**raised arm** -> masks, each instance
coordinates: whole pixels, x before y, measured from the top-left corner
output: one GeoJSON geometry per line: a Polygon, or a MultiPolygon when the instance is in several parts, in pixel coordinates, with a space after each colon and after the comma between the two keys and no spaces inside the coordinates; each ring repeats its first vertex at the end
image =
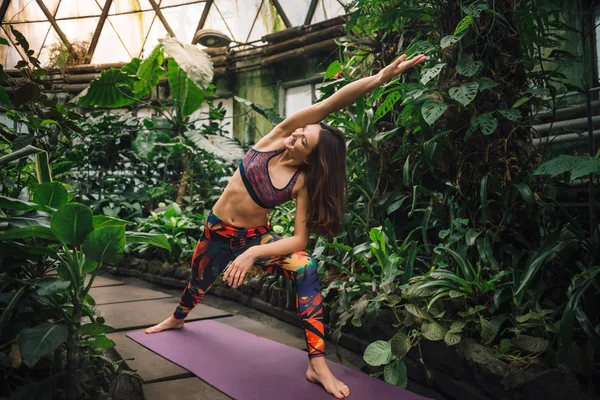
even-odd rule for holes
{"type": "Polygon", "coordinates": [[[352,104],[361,96],[381,86],[413,66],[426,60],[426,56],[422,55],[418,55],[410,60],[406,60],[406,55],[403,54],[395,61],[374,75],[357,80],[343,87],[334,94],[325,100],[303,109],[299,110],[288,117],[274,128],[270,135],[287,137],[297,129],[307,125],[317,123],[323,120],[330,114],[340,110],[352,104]]]}

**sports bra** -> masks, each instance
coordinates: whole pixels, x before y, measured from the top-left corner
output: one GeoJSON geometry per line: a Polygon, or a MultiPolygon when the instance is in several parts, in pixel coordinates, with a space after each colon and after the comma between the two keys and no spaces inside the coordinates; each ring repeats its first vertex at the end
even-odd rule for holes
{"type": "Polygon", "coordinates": [[[292,199],[292,191],[300,172],[299,168],[284,188],[279,189],[273,186],[268,170],[269,161],[274,157],[284,152],[286,147],[280,149],[264,152],[256,150],[252,148],[246,153],[239,166],[240,173],[245,186],[254,202],[261,207],[267,209],[271,209],[292,199]]]}

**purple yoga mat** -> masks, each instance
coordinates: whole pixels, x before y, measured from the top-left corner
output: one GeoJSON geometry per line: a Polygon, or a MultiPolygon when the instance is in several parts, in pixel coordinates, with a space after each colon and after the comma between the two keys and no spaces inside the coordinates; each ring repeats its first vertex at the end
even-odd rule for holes
{"type": "MultiPolygon", "coordinates": [[[[308,382],[305,378],[307,363],[307,353],[289,346],[251,334],[212,320],[202,320],[184,324],[184,329],[166,331],[154,334],[145,334],[143,330],[131,332],[127,336],[154,352],[191,372],[214,387],[237,400],[264,400],[268,399],[287,400],[334,400],[320,385],[308,382]]],[[[421,400],[425,398],[412,393],[360,372],[328,360],[327,364],[337,378],[346,384],[351,390],[350,400],[421,400]]]]}

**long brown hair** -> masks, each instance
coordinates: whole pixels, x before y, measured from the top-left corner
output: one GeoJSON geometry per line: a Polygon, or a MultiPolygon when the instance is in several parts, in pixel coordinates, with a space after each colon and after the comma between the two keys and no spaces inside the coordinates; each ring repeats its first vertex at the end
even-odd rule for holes
{"type": "Polygon", "coordinates": [[[308,166],[306,167],[304,180],[309,199],[307,224],[311,231],[320,235],[332,237],[339,232],[343,223],[347,189],[346,172],[346,146],[343,132],[324,123],[320,123],[321,128],[317,145],[308,156],[308,166]]]}

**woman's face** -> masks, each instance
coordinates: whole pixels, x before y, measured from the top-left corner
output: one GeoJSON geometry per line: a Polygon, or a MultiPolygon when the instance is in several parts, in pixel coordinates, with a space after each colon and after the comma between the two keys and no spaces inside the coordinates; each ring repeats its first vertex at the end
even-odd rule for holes
{"type": "Polygon", "coordinates": [[[300,160],[306,163],[310,154],[317,145],[321,128],[319,124],[312,124],[296,130],[289,137],[285,139],[284,144],[292,158],[300,160]]]}

